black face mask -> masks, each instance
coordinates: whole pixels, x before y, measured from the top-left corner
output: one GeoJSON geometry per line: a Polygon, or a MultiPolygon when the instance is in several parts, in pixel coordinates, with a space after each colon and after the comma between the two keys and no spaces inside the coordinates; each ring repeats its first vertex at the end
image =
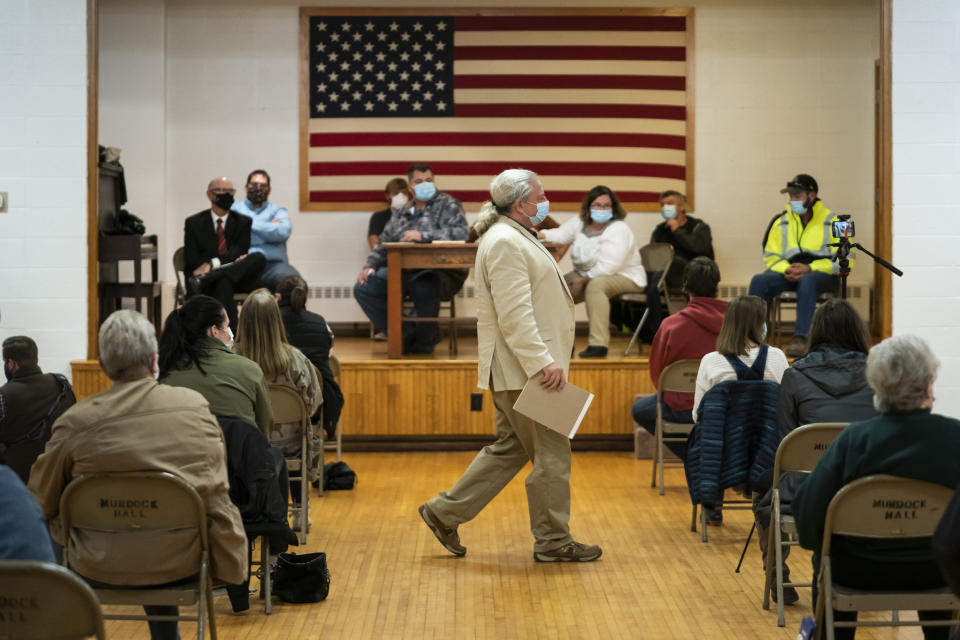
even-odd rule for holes
{"type": "Polygon", "coordinates": [[[266,187],[258,184],[252,186],[247,189],[247,197],[250,202],[258,205],[266,201],[267,197],[266,187]]]}
{"type": "Polygon", "coordinates": [[[222,193],[216,195],[213,202],[217,206],[221,208],[221,209],[229,211],[231,207],[234,202],[234,198],[232,194],[226,193],[222,193]]]}

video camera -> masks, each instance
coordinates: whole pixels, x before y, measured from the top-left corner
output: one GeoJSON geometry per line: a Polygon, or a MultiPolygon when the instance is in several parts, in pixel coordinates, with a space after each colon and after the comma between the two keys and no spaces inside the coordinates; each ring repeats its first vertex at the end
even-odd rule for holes
{"type": "Polygon", "coordinates": [[[845,215],[838,215],[838,220],[835,220],[832,224],[832,237],[838,239],[847,239],[855,236],[855,229],[854,222],[849,218],[852,216],[844,214],[845,215]]]}

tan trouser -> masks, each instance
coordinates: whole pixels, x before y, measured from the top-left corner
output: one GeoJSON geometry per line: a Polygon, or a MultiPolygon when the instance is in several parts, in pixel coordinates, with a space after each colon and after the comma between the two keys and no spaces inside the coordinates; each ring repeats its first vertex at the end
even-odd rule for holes
{"type": "Polygon", "coordinates": [[[595,277],[586,285],[585,302],[589,323],[589,336],[588,345],[608,347],[610,339],[609,327],[610,321],[610,298],[623,293],[634,292],[644,292],[632,279],[620,274],[615,274],[595,277]]]}
{"type": "Polygon", "coordinates": [[[525,479],[531,529],[535,539],[534,552],[544,552],[554,550],[572,541],[569,531],[571,450],[568,438],[537,423],[513,410],[513,405],[519,395],[519,390],[492,392],[496,413],[497,442],[481,449],[464,474],[448,492],[441,492],[427,503],[430,508],[444,524],[453,527],[473,519],[510,481],[530,460],[534,468],[525,479]]]}

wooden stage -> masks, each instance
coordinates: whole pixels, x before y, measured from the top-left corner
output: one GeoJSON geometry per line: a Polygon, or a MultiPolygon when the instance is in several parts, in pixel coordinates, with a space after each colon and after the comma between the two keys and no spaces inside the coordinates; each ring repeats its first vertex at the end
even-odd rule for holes
{"type": "MultiPolygon", "coordinates": [[[[665,497],[650,487],[651,461],[633,459],[627,452],[575,452],[573,457],[571,531],[578,540],[603,546],[603,557],[594,563],[571,565],[534,563],[523,481],[529,466],[474,520],[459,528],[468,555],[458,560],[443,549],[417,515],[417,506],[457,480],[472,458],[473,452],[411,452],[403,453],[346,453],[344,459],[359,475],[354,491],[328,491],[322,499],[311,490],[312,529],[306,546],[296,552],[326,551],[331,578],[330,596],[322,603],[295,605],[274,601],[273,615],[264,615],[262,603],[254,599],[247,615],[233,616],[226,595],[214,598],[219,636],[228,640],[385,639],[642,639],[647,640],[702,639],[795,639],[802,617],[811,615],[810,589],[800,589],[801,602],[786,608],[786,628],[777,628],[775,607],[765,612],[761,607],[763,580],[760,552],[754,539],[739,574],[733,572],[753,517],[749,511],[725,512],[723,527],[711,528],[709,544],[689,531],[690,503],[681,470],[668,470],[665,497]]],[[[108,638],[149,638],[145,622],[108,621],[108,638]]],[[[922,638],[919,629],[859,629],[857,640],[922,638]]],[[[793,578],[810,579],[810,553],[796,548],[789,558],[793,578]]],[[[195,625],[182,623],[182,638],[195,637],[195,625]]],[[[901,612],[901,619],[916,619],[915,612],[901,612]]]]}
{"type": "MultiPolygon", "coordinates": [[[[458,356],[450,357],[448,339],[441,342],[431,356],[408,356],[399,360],[388,360],[386,343],[373,341],[365,337],[337,338],[333,352],[341,361],[345,405],[342,418],[344,447],[349,450],[390,450],[475,449],[480,442],[492,441],[494,432],[494,410],[489,392],[477,388],[477,345],[475,336],[459,337],[458,356]],[[482,393],[481,411],[471,411],[472,393],[482,393]]],[[[570,381],[597,395],[573,443],[579,448],[610,449],[632,449],[633,424],[630,410],[636,393],[649,394],[656,391],[648,376],[648,345],[643,346],[643,355],[637,355],[636,345],[630,357],[621,356],[629,337],[615,336],[607,358],[583,360],[575,357],[571,364],[570,381]]],[[[74,385],[79,399],[106,388],[109,384],[95,361],[73,362],[74,385]]],[[[577,336],[575,353],[586,348],[587,336],[577,336]]]]}

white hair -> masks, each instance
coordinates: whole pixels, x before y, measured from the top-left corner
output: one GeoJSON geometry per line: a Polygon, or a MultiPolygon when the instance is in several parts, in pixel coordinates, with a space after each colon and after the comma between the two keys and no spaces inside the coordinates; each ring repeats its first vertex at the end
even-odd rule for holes
{"type": "Polygon", "coordinates": [[[535,185],[539,180],[538,174],[524,169],[509,169],[500,173],[491,181],[490,188],[491,201],[485,202],[482,206],[474,228],[480,235],[497,220],[497,216],[508,212],[515,201],[525,199],[533,190],[535,185]]]}
{"type": "Polygon", "coordinates": [[[872,347],[868,354],[866,362],[866,377],[869,384],[874,391],[874,405],[879,412],[901,411],[917,409],[923,404],[927,389],[936,377],[940,363],[926,342],[920,337],[913,335],[902,335],[889,338],[872,347]]]}
{"type": "Polygon", "coordinates": [[[100,361],[105,374],[112,380],[131,380],[150,375],[150,368],[152,357],[157,351],[158,345],[154,326],[141,314],[132,310],[120,310],[111,314],[101,325],[99,333],[99,343],[100,361]]]}

